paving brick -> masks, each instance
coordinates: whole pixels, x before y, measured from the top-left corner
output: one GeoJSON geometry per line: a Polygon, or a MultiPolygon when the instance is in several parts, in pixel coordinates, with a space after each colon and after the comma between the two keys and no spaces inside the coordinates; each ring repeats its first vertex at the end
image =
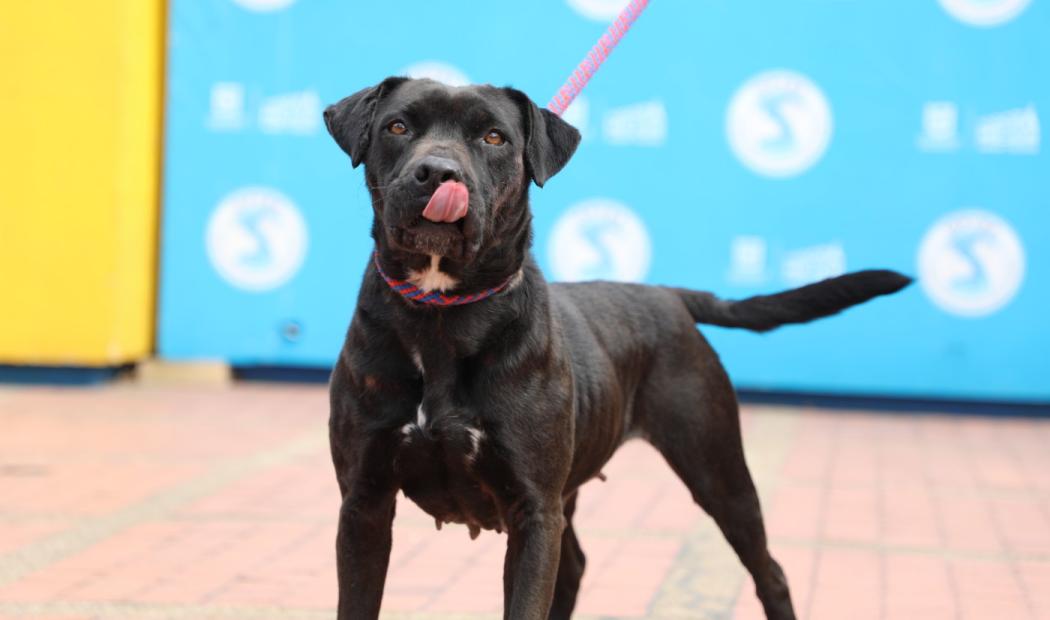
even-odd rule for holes
{"type": "Polygon", "coordinates": [[[966,496],[939,496],[936,500],[946,547],[951,550],[990,553],[1002,553],[1004,549],[1000,534],[991,514],[990,499],[980,494],[970,494],[966,496]]]}
{"type": "Polygon", "coordinates": [[[991,502],[993,519],[1007,547],[1016,553],[1040,554],[1050,557],[1050,521],[1039,497],[1018,497],[1002,498],[996,497],[991,502]]]}
{"type": "Polygon", "coordinates": [[[889,620],[911,620],[917,618],[956,618],[959,612],[953,592],[947,563],[942,557],[901,553],[890,553],[885,558],[885,573],[886,577],[885,596],[885,617],[889,620]]]}
{"type": "Polygon", "coordinates": [[[784,482],[776,492],[772,501],[767,503],[763,510],[769,535],[780,538],[812,540],[818,539],[821,533],[826,489],[820,486],[802,485],[784,482]]]}
{"type": "Polygon", "coordinates": [[[832,488],[828,491],[823,518],[824,526],[822,534],[825,540],[873,544],[879,539],[881,526],[880,521],[879,491],[875,487],[864,486],[857,488],[832,488]]]}
{"type": "Polygon", "coordinates": [[[809,617],[814,620],[851,618],[859,620],[880,618],[885,604],[883,597],[883,573],[880,555],[877,551],[860,550],[829,547],[822,549],[819,553],[809,617]]]}
{"type": "Polygon", "coordinates": [[[1043,561],[1024,561],[1019,563],[1017,567],[1020,581],[1032,605],[1035,617],[1042,619],[1050,619],[1050,558],[1043,561]]]}
{"type": "Polygon", "coordinates": [[[953,560],[950,565],[960,606],[961,617],[968,619],[987,618],[1011,618],[1024,619],[1033,617],[1032,611],[1026,599],[1024,588],[1019,581],[1012,566],[1007,561],[962,558],[953,560]]]}
{"type": "Polygon", "coordinates": [[[930,549],[941,547],[944,542],[938,519],[938,513],[928,485],[922,480],[903,480],[890,484],[885,484],[882,489],[880,498],[882,514],[881,542],[889,545],[930,549]]]}

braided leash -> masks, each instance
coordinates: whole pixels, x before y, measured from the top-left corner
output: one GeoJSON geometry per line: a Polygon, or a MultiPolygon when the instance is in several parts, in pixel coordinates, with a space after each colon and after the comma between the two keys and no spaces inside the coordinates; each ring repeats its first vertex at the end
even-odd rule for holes
{"type": "Polygon", "coordinates": [[[594,74],[627,32],[637,18],[648,5],[648,0],[631,0],[590,51],[547,105],[548,109],[560,117],[586,85],[594,74]]]}

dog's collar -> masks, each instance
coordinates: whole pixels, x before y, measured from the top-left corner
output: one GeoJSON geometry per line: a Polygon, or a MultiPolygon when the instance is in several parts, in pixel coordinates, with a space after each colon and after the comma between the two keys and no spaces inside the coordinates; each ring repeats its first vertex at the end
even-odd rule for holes
{"type": "Polygon", "coordinates": [[[440,306],[458,306],[480,301],[492,296],[504,290],[518,277],[518,273],[513,274],[497,286],[476,293],[461,295],[446,295],[436,290],[426,291],[407,281],[393,278],[387,275],[380,265],[378,251],[374,251],[373,257],[378,273],[390,288],[411,302],[422,304],[440,306]]]}

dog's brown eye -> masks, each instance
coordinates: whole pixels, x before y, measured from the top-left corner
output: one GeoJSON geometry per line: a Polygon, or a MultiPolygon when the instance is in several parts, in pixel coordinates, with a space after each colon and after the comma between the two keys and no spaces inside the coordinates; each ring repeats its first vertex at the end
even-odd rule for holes
{"type": "Polygon", "coordinates": [[[505,142],[505,138],[498,130],[492,130],[485,135],[484,141],[491,145],[501,145],[505,142]]]}
{"type": "Polygon", "coordinates": [[[395,120],[387,126],[388,131],[396,135],[402,135],[407,133],[407,127],[403,122],[399,120],[395,120]]]}

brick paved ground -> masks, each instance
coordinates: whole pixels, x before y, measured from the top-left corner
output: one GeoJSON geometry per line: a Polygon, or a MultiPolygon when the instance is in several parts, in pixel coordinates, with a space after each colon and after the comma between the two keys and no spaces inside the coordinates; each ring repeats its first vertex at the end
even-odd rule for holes
{"type": "MultiPolygon", "coordinates": [[[[335,595],[333,560],[334,519],[338,503],[325,443],[326,397],[321,386],[244,386],[183,390],[122,386],[88,389],[0,389],[0,618],[64,619],[109,618],[242,619],[331,618],[335,595]]],[[[1050,618],[1050,421],[868,414],[751,406],[744,415],[748,458],[762,492],[774,553],[786,567],[800,616],[813,619],[1050,618]]],[[[577,527],[589,559],[578,616],[582,618],[759,618],[749,581],[709,519],[698,510],[658,456],[642,443],[629,443],[606,469],[608,483],[592,482],[583,489],[577,527]]],[[[386,618],[493,618],[499,613],[502,536],[486,533],[472,543],[464,527],[434,530],[432,521],[405,501],[400,503],[384,611],[386,618]]]]}

